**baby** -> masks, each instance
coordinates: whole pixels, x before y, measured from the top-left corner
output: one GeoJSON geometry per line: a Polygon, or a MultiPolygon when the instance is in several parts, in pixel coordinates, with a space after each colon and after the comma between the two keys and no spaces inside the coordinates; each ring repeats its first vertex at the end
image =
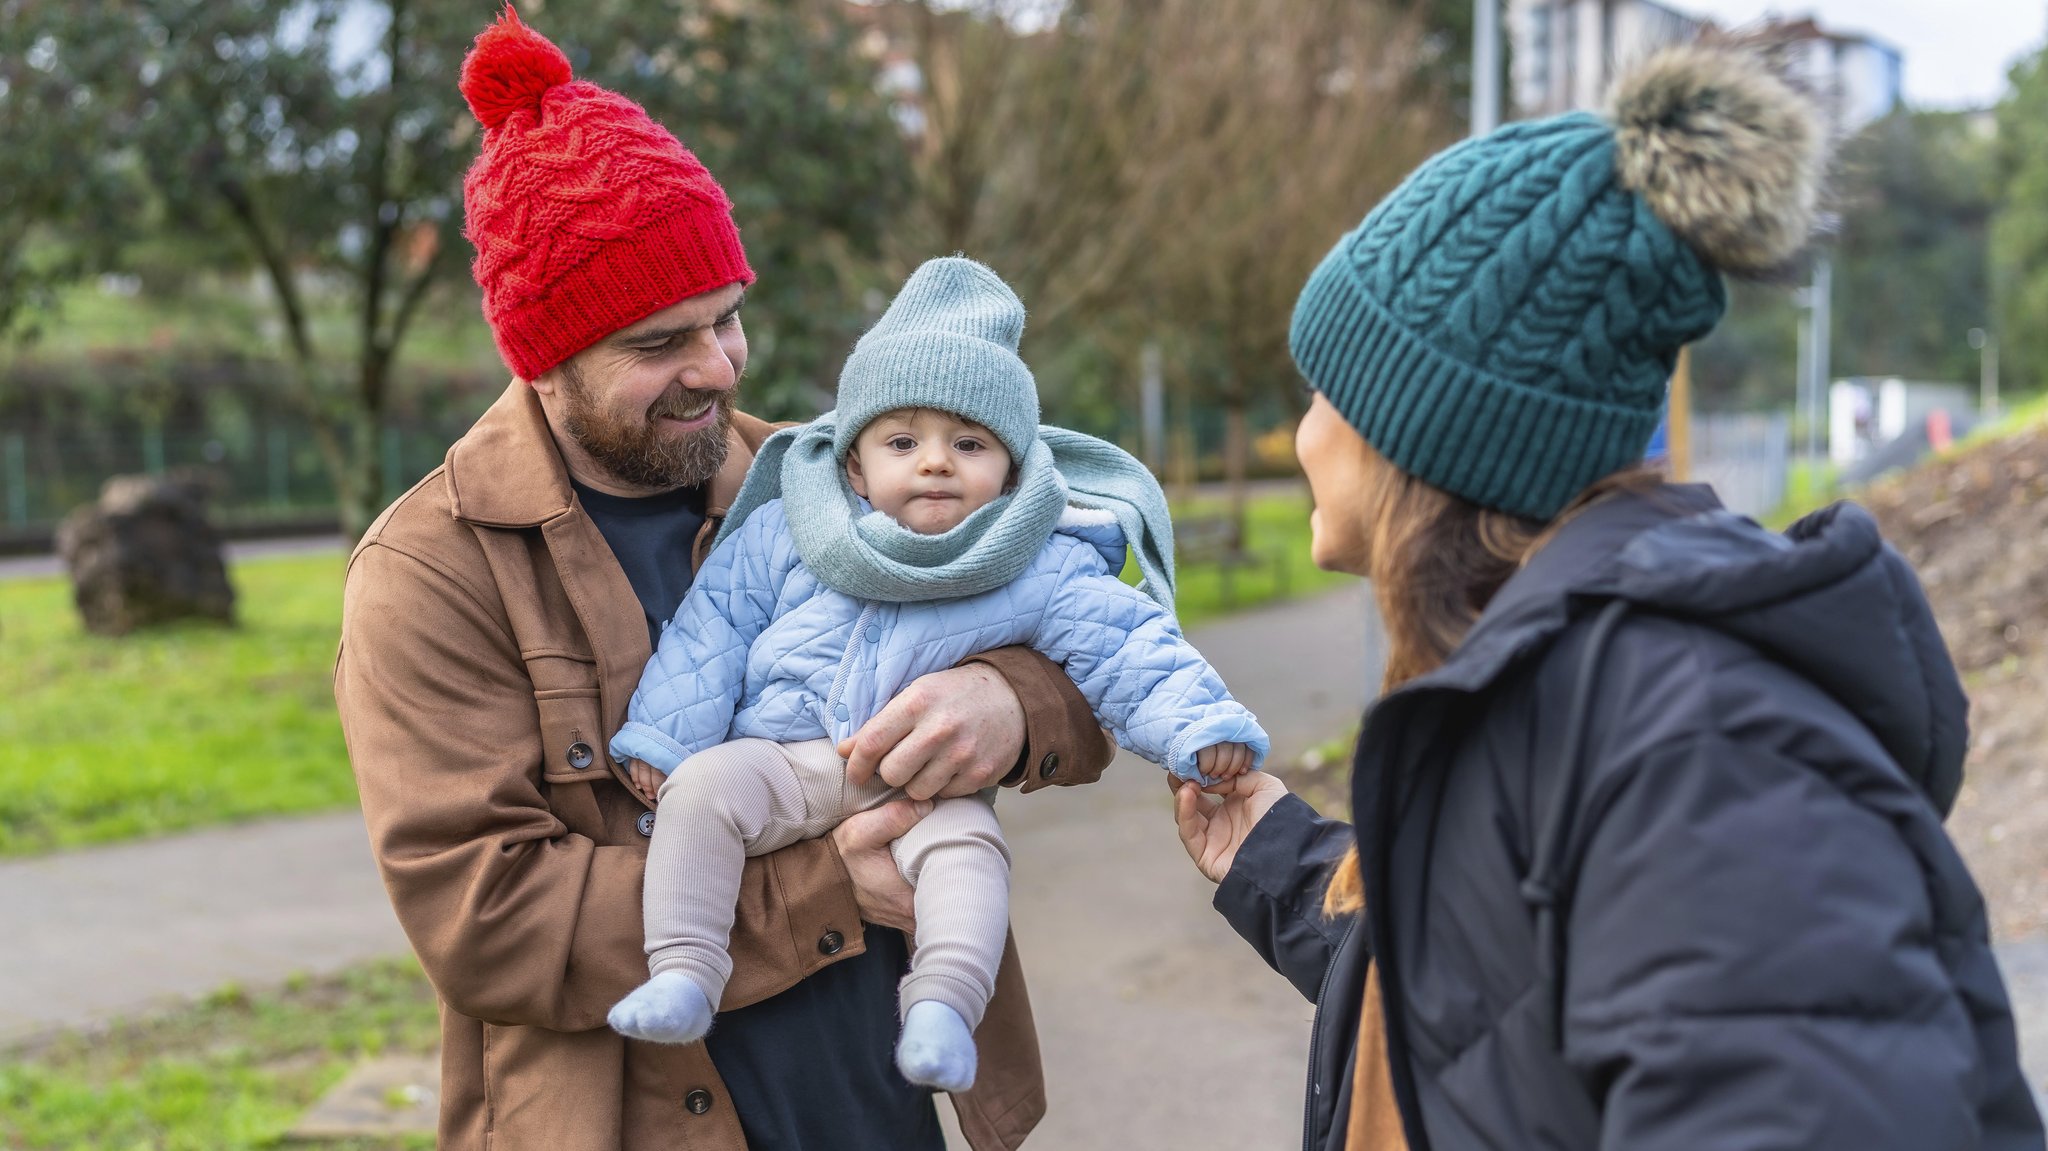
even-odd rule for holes
{"type": "MultiPolygon", "coordinates": [[[[728,946],[744,859],[826,833],[842,819],[900,794],[879,778],[852,786],[836,749],[912,680],[990,649],[1024,643],[1061,663],[1117,742],[1187,779],[1221,780],[1260,766],[1268,737],[1179,632],[1171,612],[1171,533],[1163,495],[1145,468],[1112,444],[1039,424],[1035,381],[1016,353],[1024,311],[1013,292],[987,267],[957,256],[924,264],[846,362],[836,411],[764,443],[707,559],[649,663],[611,752],[650,796],[662,775],[643,900],[651,979],[612,1008],[610,1024],[628,1037],[683,1043],[705,1035],[732,970],[728,946]],[[1143,592],[1117,580],[1129,543],[1146,578],[1143,592]]],[[[988,793],[942,801],[892,847],[901,874],[914,889],[915,950],[899,992],[904,1022],[896,1063],[910,1082],[954,1092],[972,1085],[977,1061],[972,1035],[991,996],[1008,929],[1008,857],[988,793]]]]}

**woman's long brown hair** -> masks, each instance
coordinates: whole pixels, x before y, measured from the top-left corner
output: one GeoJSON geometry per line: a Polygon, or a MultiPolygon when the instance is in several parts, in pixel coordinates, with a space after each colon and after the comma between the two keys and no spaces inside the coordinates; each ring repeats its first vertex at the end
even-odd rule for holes
{"type": "MultiPolygon", "coordinates": [[[[1384,624],[1387,646],[1381,689],[1382,696],[1443,664],[1464,638],[1496,593],[1563,525],[1584,508],[1618,492],[1647,490],[1663,483],[1662,470],[1642,463],[1621,469],[1587,487],[1555,520],[1543,522],[1481,507],[1405,473],[1367,447],[1369,483],[1361,521],[1368,526],[1368,574],[1384,624]]],[[[1331,917],[1357,912],[1363,907],[1363,883],[1356,843],[1338,865],[1324,893],[1324,913],[1331,917]]]]}

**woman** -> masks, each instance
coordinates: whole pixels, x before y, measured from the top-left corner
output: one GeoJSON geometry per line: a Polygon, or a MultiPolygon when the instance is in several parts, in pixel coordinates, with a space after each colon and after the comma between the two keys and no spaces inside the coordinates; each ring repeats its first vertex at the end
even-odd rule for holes
{"type": "Polygon", "coordinates": [[[1315,562],[1371,578],[1388,631],[1386,691],[1361,730],[1352,786],[1357,838],[1260,775],[1176,796],[1182,840],[1219,888],[1215,904],[1273,966],[1318,1001],[1304,1147],[1313,1149],[1842,1149],[2042,1148],[2042,1127],[2017,1063],[2012,1015],[1990,950],[1983,903],[1940,824],[1960,785],[1966,704],[1915,578],[1859,508],[1837,505],[1777,537],[1634,464],[1657,421],[1677,350],[1708,332],[1726,307],[1721,274],[1767,275],[1795,256],[1810,231],[1822,162],[1820,125],[1803,98],[1736,49],[1687,48],[1656,57],[1620,83],[1609,120],[1583,114],[1509,126],[1433,158],[1338,245],[1304,288],[1290,339],[1314,396],[1296,443],[1315,498],[1315,562]]]}

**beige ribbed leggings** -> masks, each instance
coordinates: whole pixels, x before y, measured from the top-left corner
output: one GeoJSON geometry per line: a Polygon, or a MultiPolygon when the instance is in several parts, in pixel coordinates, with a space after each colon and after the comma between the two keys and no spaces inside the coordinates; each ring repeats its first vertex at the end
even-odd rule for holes
{"type": "MultiPolygon", "coordinates": [[[[850,786],[832,741],[824,739],[786,744],[748,737],[710,748],[684,760],[661,787],[644,888],[644,927],[651,974],[680,970],[718,1004],[733,968],[728,949],[745,859],[828,833],[850,814],[878,806],[902,794],[877,777],[864,786],[850,786]]],[[[891,847],[900,872],[915,891],[916,934],[911,969],[898,987],[901,1010],[926,999],[952,1006],[973,1029],[978,1026],[993,989],[1007,935],[1009,858],[992,806],[991,789],[975,796],[943,800],[891,847]]]]}

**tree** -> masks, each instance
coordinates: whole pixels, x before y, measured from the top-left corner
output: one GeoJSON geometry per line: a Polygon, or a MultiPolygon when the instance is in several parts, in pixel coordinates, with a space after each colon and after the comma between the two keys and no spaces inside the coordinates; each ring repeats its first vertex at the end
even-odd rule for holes
{"type": "Polygon", "coordinates": [[[904,93],[900,111],[910,138],[915,182],[911,208],[890,244],[899,271],[931,256],[959,251],[985,261],[1004,275],[1031,308],[1031,340],[1035,347],[1071,339],[1070,319],[1102,310],[1131,291],[1131,274],[1152,241],[1148,195],[1179,170],[1172,142],[1158,134],[1154,96],[1145,68],[1146,40],[1163,24],[1158,6],[1143,0],[945,0],[897,0],[881,9],[885,25],[915,66],[915,89],[904,93]]]}
{"type": "Polygon", "coordinates": [[[1261,398],[1282,397],[1291,407],[1300,401],[1286,342],[1294,303],[1311,270],[1335,242],[1433,151],[1456,138],[1463,125],[1432,70],[1431,26],[1400,5],[1349,0],[1294,0],[1280,7],[1255,0],[1181,0],[1163,20],[1149,61],[1160,90],[1162,134],[1181,151],[1182,176],[1166,185],[1148,283],[1152,329],[1168,336],[1168,352],[1201,395],[1225,414],[1224,464],[1232,495],[1231,520],[1242,532],[1244,480],[1250,449],[1248,413],[1261,398]]]}
{"type": "Polygon", "coordinates": [[[1989,228],[1994,204],[1993,149],[1982,118],[1968,112],[1900,112],[1868,127],[1843,150],[1845,202],[1835,264],[1835,329],[1832,359],[1836,374],[1975,381],[1978,357],[1965,340],[1970,328],[1992,327],[1989,269],[1989,228]]]}
{"type": "Polygon", "coordinates": [[[92,39],[66,51],[36,20],[38,0],[0,0],[0,144],[7,158],[6,193],[0,196],[0,336],[33,332],[36,319],[50,308],[52,292],[109,259],[130,216],[124,209],[135,202],[140,183],[130,165],[123,164],[96,109],[78,94],[89,91],[86,78],[103,72],[123,52],[120,46],[92,39]],[[115,227],[86,227],[84,220],[115,227]]]}
{"type": "MultiPolygon", "coordinates": [[[[423,304],[458,276],[468,251],[461,237],[461,175],[477,148],[477,128],[454,85],[461,59],[483,18],[474,7],[404,0],[10,0],[0,59],[34,51],[84,134],[138,173],[178,229],[232,235],[271,287],[294,397],[316,426],[349,533],[358,533],[392,493],[382,491],[377,448],[400,352],[423,304]],[[347,337],[331,337],[316,320],[337,310],[348,317],[347,337]]],[[[902,188],[900,145],[866,60],[830,0],[773,0],[705,9],[676,0],[593,0],[556,28],[527,6],[570,56],[580,76],[627,92],[695,149],[733,194],[759,279],[749,324],[762,351],[749,385],[751,406],[772,415],[798,410],[859,318],[857,282],[902,188]]],[[[45,204],[35,218],[78,237],[112,232],[129,206],[102,200],[45,204]]],[[[17,123],[32,116],[13,88],[0,93],[0,146],[13,156],[38,142],[17,123]]]]}
{"type": "Polygon", "coordinates": [[[1294,299],[1316,260],[1418,161],[1457,134],[1442,47],[1459,35],[1396,0],[1289,0],[1284,5],[1247,0],[982,0],[970,4],[902,1],[885,8],[892,33],[914,63],[919,84],[905,102],[916,170],[914,205],[898,241],[904,262],[959,249],[988,261],[1015,285],[1031,310],[1030,356],[1035,363],[1096,366],[1117,355],[1135,367],[1142,342],[1158,340],[1177,379],[1226,413],[1226,470],[1241,478],[1249,448],[1246,412],[1262,397],[1295,396],[1285,337],[1294,299]]]}
{"type": "Polygon", "coordinates": [[[1993,281],[1998,311],[2002,374],[2020,390],[2048,388],[2048,328],[2039,319],[2048,313],[2048,48],[2024,59],[2012,69],[2008,93],[1996,109],[1998,209],[1992,225],[1993,281]]]}

